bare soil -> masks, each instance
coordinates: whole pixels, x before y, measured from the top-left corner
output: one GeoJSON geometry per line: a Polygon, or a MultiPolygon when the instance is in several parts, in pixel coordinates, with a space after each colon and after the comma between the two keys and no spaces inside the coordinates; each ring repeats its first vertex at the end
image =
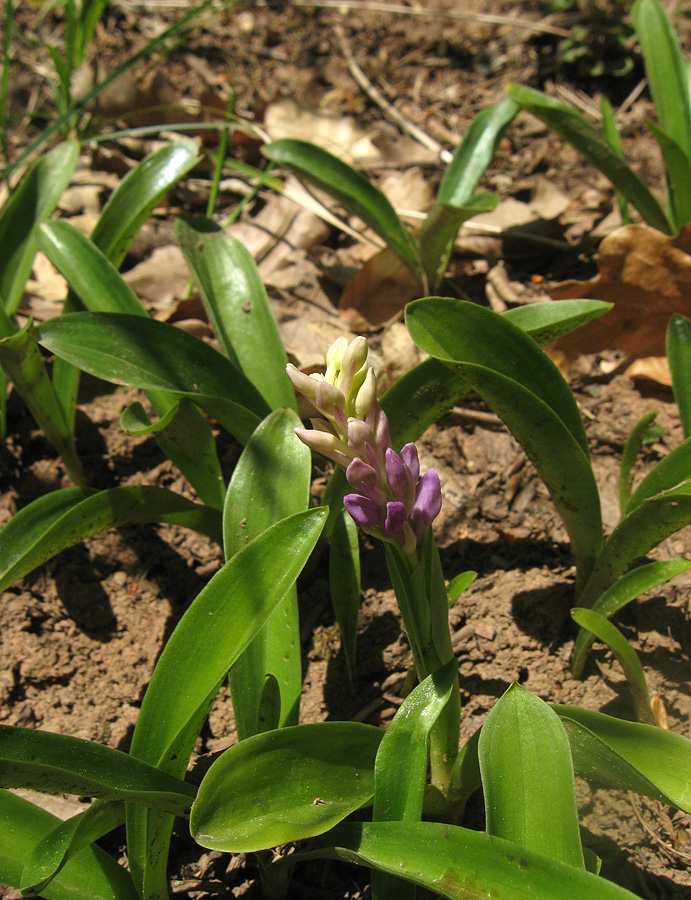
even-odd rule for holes
{"type": "MultiPolygon", "coordinates": [[[[544,699],[634,718],[630,694],[620,668],[609,652],[596,645],[581,681],[571,679],[573,573],[566,536],[545,489],[515,441],[478,401],[471,401],[429,430],[420,442],[423,464],[438,467],[446,499],[437,530],[447,577],[472,568],[479,577],[450,612],[460,673],[464,741],[476,731],[497,699],[514,679],[544,699]]],[[[607,90],[620,101],[634,84],[622,81],[572,82],[573,72],[560,68],[548,38],[524,29],[446,17],[454,5],[440,2],[432,19],[355,9],[347,11],[270,4],[251,8],[243,34],[230,14],[195,35],[162,64],[171,83],[198,96],[209,83],[237,86],[239,108],[259,118],[268,102],[285,95],[335,115],[353,114],[364,127],[381,120],[381,112],[356,88],[336,39],[334,25],[346,28],[356,59],[403,113],[445,144],[464,131],[474,112],[501,98],[507,81],[544,82],[545,57],[552,60],[549,77],[577,91],[607,90]]],[[[0,722],[76,735],[127,751],[144,691],[164,642],[191,601],[221,564],[221,550],[204,537],[170,526],[133,526],[110,531],[61,554],[3,595],[0,611],[0,722]]],[[[385,728],[397,709],[396,696],[411,660],[380,550],[363,541],[363,603],[359,623],[356,684],[350,688],[323,565],[300,583],[304,661],[303,722],[358,718],[385,728]]],[[[649,900],[691,899],[689,820],[655,804],[578,782],[584,842],[603,859],[603,875],[649,900]]],[[[644,451],[639,477],[682,439],[679,417],[669,389],[637,385],[621,374],[604,374],[599,357],[583,360],[572,384],[585,419],[607,527],[616,523],[618,466],[625,439],[643,414],[656,411],[663,435],[644,451]]],[[[651,691],[660,695],[674,731],[691,734],[689,576],[631,605],[616,620],[641,657],[651,691]]],[[[146,482],[193,494],[150,438],[129,439],[119,427],[119,415],[138,393],[84,378],[79,408],[78,445],[91,484],[97,487],[146,482]]],[[[534,122],[520,118],[488,174],[488,183],[505,196],[526,192],[537,173],[553,181],[577,204],[592,211],[592,191],[598,192],[601,218],[612,208],[613,196],[600,176],[534,122]]],[[[59,462],[16,398],[9,399],[8,469],[2,478],[0,523],[43,493],[68,484],[59,462]]],[[[199,851],[180,821],[172,849],[170,875],[176,898],[259,897],[253,860],[199,851]]],[[[593,275],[593,243],[575,244],[574,251],[504,257],[515,282],[530,283],[593,275]]],[[[297,869],[290,896],[339,899],[368,896],[367,873],[335,864],[310,863],[297,869]]],[[[172,13],[122,2],[110,7],[96,40],[108,63],[142,42],[147,22],[172,13]]],[[[625,144],[643,175],[662,189],[660,163],[641,127],[651,107],[644,95],[634,103],[626,121],[625,144]]],[[[202,757],[235,742],[231,701],[224,689],[215,704],[196,751],[202,757]]],[[[463,4],[464,11],[540,20],[539,4],[479,1],[463,4]]],[[[305,285],[298,292],[272,292],[274,307],[282,325],[304,315],[305,285]]],[[[654,552],[654,559],[691,554],[691,532],[684,530],[654,552]]],[[[467,261],[455,261],[465,291],[484,296],[483,267],[469,272],[467,261]]],[[[184,186],[171,197],[171,206],[203,210],[184,186]]],[[[227,441],[220,451],[229,473],[240,449],[227,441]]],[[[151,228],[135,250],[144,258],[157,242],[151,228]]],[[[386,357],[387,330],[373,338],[373,347],[386,357]]],[[[116,833],[108,847],[119,855],[125,835],[116,833]]],[[[470,821],[480,821],[480,802],[469,809],[470,821]]],[[[106,157],[95,152],[90,156],[95,172],[106,157]]],[[[16,890],[0,887],[2,899],[18,897],[16,890]]],[[[158,233],[169,227],[161,216],[158,233]]]]}

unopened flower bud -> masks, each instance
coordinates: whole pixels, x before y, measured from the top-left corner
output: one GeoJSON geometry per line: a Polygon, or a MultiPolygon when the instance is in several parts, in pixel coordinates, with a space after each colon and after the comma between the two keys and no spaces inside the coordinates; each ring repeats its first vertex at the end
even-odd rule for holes
{"type": "Polygon", "coordinates": [[[368,368],[365,378],[356,395],[354,411],[357,418],[364,420],[369,413],[376,398],[376,377],[373,368],[368,368]]]}
{"type": "Polygon", "coordinates": [[[325,377],[333,383],[333,379],[341,369],[341,365],[344,355],[348,349],[349,343],[346,337],[342,336],[335,340],[331,345],[327,351],[326,356],[326,373],[325,377]]]}
{"type": "Polygon", "coordinates": [[[335,386],[325,381],[316,383],[314,404],[325,416],[334,417],[334,411],[337,406],[344,408],[346,403],[343,393],[335,386]]]}
{"type": "Polygon", "coordinates": [[[295,433],[299,439],[311,449],[322,454],[339,465],[346,467],[353,457],[348,453],[348,447],[334,435],[328,431],[317,428],[310,429],[296,428],[295,433]]]}
{"type": "Polygon", "coordinates": [[[310,400],[314,400],[317,384],[318,383],[316,379],[303,373],[292,364],[288,363],[286,367],[286,372],[296,391],[305,397],[310,400]]]}
{"type": "Polygon", "coordinates": [[[367,530],[373,528],[378,528],[381,526],[382,514],[380,506],[366,497],[356,494],[349,494],[344,497],[344,505],[357,525],[367,530]]]}

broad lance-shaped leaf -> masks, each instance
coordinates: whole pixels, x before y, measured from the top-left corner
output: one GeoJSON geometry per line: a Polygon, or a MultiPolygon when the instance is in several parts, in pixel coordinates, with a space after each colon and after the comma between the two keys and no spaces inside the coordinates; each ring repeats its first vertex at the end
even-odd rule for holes
{"type": "Polygon", "coordinates": [[[24,896],[33,896],[44,893],[48,886],[71,858],[83,849],[124,823],[125,817],[125,804],[118,801],[104,801],[96,800],[84,811],[59,824],[38,843],[27,859],[22,872],[20,887],[24,896]]]}
{"type": "Polygon", "coordinates": [[[572,618],[580,627],[586,629],[608,646],[622,667],[631,691],[638,721],[651,725],[655,724],[651,709],[650,698],[643,669],[636,653],[619,629],[602,614],[592,609],[576,608],[571,611],[572,618]]]}
{"type": "Polygon", "coordinates": [[[179,494],[155,486],[127,485],[100,491],[84,488],[69,488],[57,491],[40,498],[18,512],[0,532],[0,591],[4,590],[32,570],[64,549],[108,528],[139,522],[164,522],[181,525],[203,533],[221,543],[221,517],[218,510],[196,504],[179,494]]]}
{"type": "Polygon", "coordinates": [[[670,216],[678,230],[691,221],[691,161],[673,138],[652,122],[647,122],[648,127],[658,143],[663,159],[667,180],[667,191],[670,216]]]}
{"type": "Polygon", "coordinates": [[[488,834],[495,835],[572,866],[583,868],[583,852],[580,839],[573,767],[568,738],[558,716],[540,699],[514,683],[493,707],[481,731],[478,748],[488,834]]]}
{"type": "MultiPolygon", "coordinates": [[[[388,415],[394,447],[400,447],[409,442],[417,440],[423,432],[470,391],[469,385],[447,366],[434,359],[428,359],[413,368],[395,383],[382,398],[382,405],[388,415]]],[[[527,333],[540,345],[544,345],[611,310],[611,305],[592,300],[565,301],[537,303],[515,308],[502,315],[527,333]]]]}
{"type": "Polygon", "coordinates": [[[269,159],[288,168],[331,196],[347,210],[360,218],[393,249],[405,264],[416,274],[420,275],[420,265],[417,253],[411,238],[389,201],[383,193],[352,167],[320,147],[299,140],[281,139],[263,147],[261,152],[269,159]]]}
{"type": "MultiPolygon", "coordinates": [[[[422,816],[429,756],[429,740],[432,729],[449,701],[452,691],[458,692],[458,664],[455,657],[441,669],[422,681],[408,696],[394,717],[382,740],[375,760],[374,779],[373,821],[420,821],[422,816]]],[[[399,879],[375,870],[372,874],[372,893],[375,900],[402,900],[415,897],[415,889],[409,884],[401,883],[399,879]]]]}
{"type": "MultiPolygon", "coordinates": [[[[224,511],[224,553],[228,560],[258,534],[285,517],[306,510],[310,501],[311,453],[296,437],[293,430],[301,424],[297,413],[282,408],[269,415],[258,427],[248,442],[235,468],[226,496],[224,511]]],[[[264,626],[231,669],[229,679],[238,737],[241,741],[259,731],[259,709],[267,675],[276,678],[280,695],[279,725],[294,725],[298,723],[302,678],[299,619],[296,588],[292,585],[264,626]]]]}
{"type": "Polygon", "coordinates": [[[685,482],[691,480],[691,438],[687,438],[659,461],[646,476],[634,492],[623,513],[628,514],[646,500],[675,488],[685,482]]]}
{"type": "Polygon", "coordinates": [[[363,805],[371,801],[374,790],[374,761],[384,733],[375,727],[359,723],[334,721],[287,728],[256,735],[231,747],[215,761],[202,781],[192,810],[190,825],[192,835],[202,846],[234,852],[242,852],[266,849],[288,842],[322,834],[363,805]]]}
{"type": "Polygon", "coordinates": [[[651,192],[632,170],[612,149],[600,132],[595,129],[584,116],[563,102],[534,90],[517,84],[510,84],[507,90],[508,96],[523,108],[531,113],[566,140],[609,179],[617,190],[636,208],[647,223],[665,234],[673,234],[675,229],[662,208],[651,192]]]}
{"type": "Polygon", "coordinates": [[[583,869],[560,862],[515,843],[480,832],[436,822],[375,822],[369,823],[343,823],[320,839],[321,849],[294,855],[293,860],[320,857],[327,857],[376,868],[409,880],[451,900],[526,900],[532,898],[545,900],[640,900],[636,895],[583,869]]]}
{"type": "Polygon", "coordinates": [[[80,368],[105,380],[128,384],[138,388],[166,391],[189,397],[211,414],[244,444],[258,423],[270,410],[266,402],[245,375],[224,356],[199,339],[168,324],[137,316],[102,313],[75,313],[50,320],[35,329],[39,343],[80,368]]]}
{"type": "Polygon", "coordinates": [[[0,725],[0,786],[8,788],[28,788],[129,801],[180,815],[187,814],[196,793],[194,787],[122,752],[88,741],[65,735],[0,725]]]}
{"type": "MultiPolygon", "coordinates": [[[[70,284],[72,292],[65,303],[63,315],[83,304],[91,313],[119,313],[140,317],[148,321],[149,317],[140,301],[103,252],[69,223],[58,221],[41,224],[38,230],[39,246],[70,284]],[[68,302],[74,296],[74,303],[68,302]]],[[[166,440],[159,427],[152,429],[155,439],[163,451],[188,479],[205,503],[218,508],[222,507],[225,487],[213,440],[213,433],[201,410],[191,406],[185,411],[187,434],[195,436],[185,441],[166,440]],[[195,447],[185,445],[191,441],[206,447],[206,454],[201,458],[195,447]]],[[[148,397],[157,413],[167,422],[179,411],[179,397],[161,390],[148,390],[148,397]]],[[[72,378],[70,373],[76,371],[70,362],[58,357],[64,368],[54,369],[54,381],[63,405],[68,402],[70,392],[78,386],[78,378],[72,378]]]]}
{"type": "MultiPolygon", "coordinates": [[[[83,849],[71,859],[42,893],[45,900],[140,900],[130,874],[99,847],[92,846],[83,849]]],[[[20,887],[24,866],[35,847],[61,824],[59,819],[11,792],[0,790],[0,828],[3,838],[0,844],[0,883],[16,887],[20,887]]]]}
{"type": "Polygon", "coordinates": [[[406,321],[413,340],[424,350],[447,364],[484,398],[511,430],[535,466],[546,485],[569,533],[577,565],[579,581],[585,582],[598,556],[603,542],[599,495],[592,471],[585,433],[573,395],[554,365],[531,338],[505,318],[473,304],[436,298],[414,302],[407,307],[406,321]]]}
{"type": "MultiPolygon", "coordinates": [[[[325,523],[328,509],[320,508],[288,517],[262,532],[231,558],[195,599],[174,630],[159,659],[146,692],[133,736],[131,753],[178,777],[184,774],[191,753],[209,709],[228,672],[274,611],[298,576],[314,548],[325,523]]],[[[135,882],[139,887],[150,883],[156,891],[165,884],[167,849],[172,822],[171,818],[127,810],[128,857],[135,882]]]]}
{"type": "Polygon", "coordinates": [[[239,241],[223,231],[210,220],[199,217],[194,219],[178,219],[175,224],[175,234],[199,288],[206,311],[214,332],[227,356],[239,367],[260,392],[271,409],[285,407],[296,409],[295,393],[285,371],[287,358],[270,306],[267,294],[252,256],[239,241]]]}
{"type": "Polygon", "coordinates": [[[79,156],[79,142],[69,141],[59,145],[39,159],[24,177],[19,187],[13,194],[0,215],[0,245],[3,249],[0,258],[0,296],[7,314],[12,317],[19,306],[27,280],[30,274],[36,250],[34,232],[35,224],[52,214],[62,193],[68,186],[79,156]]]}
{"type": "MultiPolygon", "coordinates": [[[[678,575],[685,573],[691,569],[691,560],[683,559],[657,561],[640,566],[626,573],[601,595],[591,608],[604,616],[609,617],[646,592],[666,583],[678,575]]],[[[575,641],[572,657],[572,672],[575,679],[581,677],[586,658],[594,640],[593,635],[581,628],[575,641]]]]}
{"type": "Polygon", "coordinates": [[[683,429],[684,437],[691,437],[691,378],[687,375],[691,370],[691,320],[681,314],[676,314],[671,317],[668,325],[666,335],[666,352],[672,379],[672,384],[675,400],[678,406],[683,429]]]}
{"type": "Polygon", "coordinates": [[[354,684],[357,637],[357,624],[361,598],[361,579],[359,541],[357,525],[345,509],[341,509],[335,519],[329,549],[329,578],[331,598],[335,617],[339,627],[341,642],[344,651],[350,682],[354,684]]]}

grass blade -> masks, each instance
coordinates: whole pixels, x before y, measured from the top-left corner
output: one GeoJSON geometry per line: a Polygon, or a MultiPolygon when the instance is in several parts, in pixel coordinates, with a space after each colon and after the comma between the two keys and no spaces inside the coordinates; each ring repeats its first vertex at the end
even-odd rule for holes
{"type": "Polygon", "coordinates": [[[691,437],[691,369],[691,320],[681,314],[674,314],[668,324],[666,335],[666,347],[667,357],[672,378],[672,384],[675,400],[678,406],[685,439],[691,437]]]}

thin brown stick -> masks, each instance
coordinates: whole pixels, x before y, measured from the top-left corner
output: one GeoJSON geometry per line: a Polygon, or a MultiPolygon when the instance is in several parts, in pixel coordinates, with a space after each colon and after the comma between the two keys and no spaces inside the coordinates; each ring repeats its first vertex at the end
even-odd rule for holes
{"type": "Polygon", "coordinates": [[[375,12],[384,12],[425,17],[467,20],[488,24],[494,24],[562,37],[571,37],[570,32],[565,29],[517,18],[485,14],[457,11],[442,11],[427,9],[423,7],[412,7],[390,3],[374,2],[367,0],[293,0],[293,5],[298,7],[327,8],[342,10],[359,10],[375,12]]]}

